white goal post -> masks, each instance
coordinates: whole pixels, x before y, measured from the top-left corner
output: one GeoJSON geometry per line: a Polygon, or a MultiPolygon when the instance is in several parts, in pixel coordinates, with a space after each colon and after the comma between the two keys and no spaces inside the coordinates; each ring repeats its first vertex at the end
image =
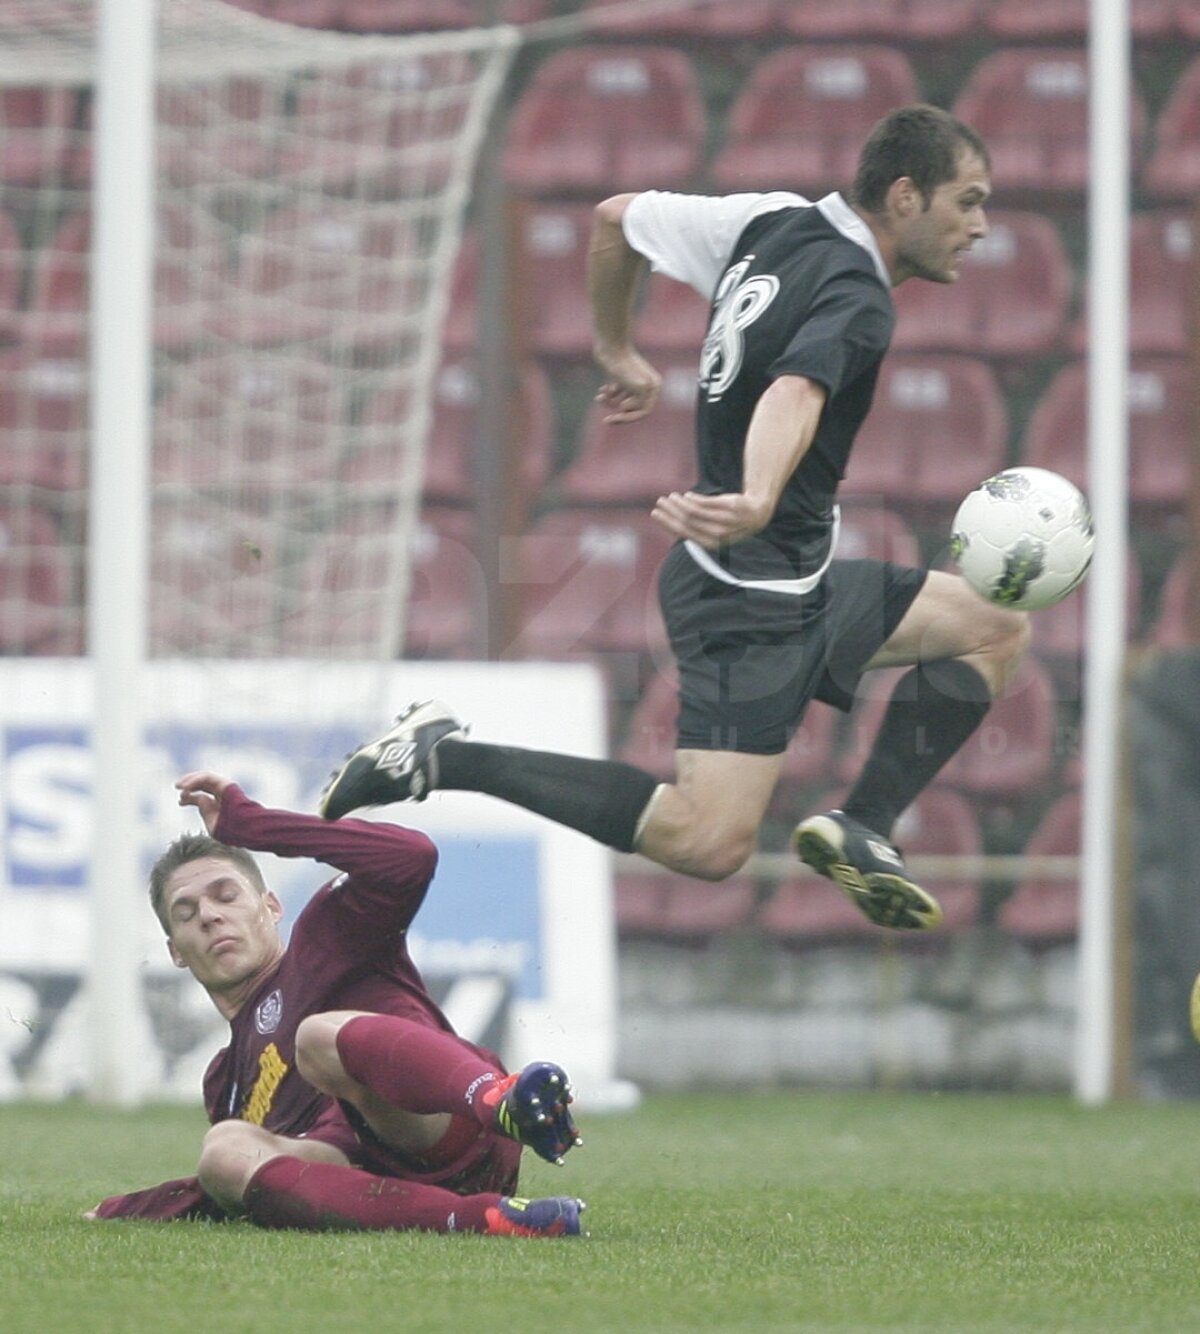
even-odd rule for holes
{"type": "MultiPolygon", "coordinates": [[[[90,368],[91,487],[63,483],[48,492],[65,531],[87,551],[88,645],[94,668],[93,1052],[92,1095],[107,1102],[137,1098],[138,918],[143,911],[141,823],[144,661],[149,656],[358,658],[382,664],[400,652],[439,338],[479,146],[520,36],[508,26],[412,37],[350,35],[290,27],[213,0],[10,0],[0,21],[0,88],[49,88],[70,98],[71,113],[42,132],[56,160],[37,180],[0,198],[36,256],[12,375],[46,376],[46,367],[72,360],[90,368]],[[404,406],[381,421],[368,411],[373,395],[404,406]]],[[[39,447],[34,410],[14,429],[15,446],[39,447]]],[[[85,425],[65,445],[83,454],[85,425]]]]}

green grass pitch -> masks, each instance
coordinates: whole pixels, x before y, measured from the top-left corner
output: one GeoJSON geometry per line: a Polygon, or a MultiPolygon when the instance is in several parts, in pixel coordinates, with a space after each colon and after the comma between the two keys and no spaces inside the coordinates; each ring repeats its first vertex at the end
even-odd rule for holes
{"type": "Polygon", "coordinates": [[[901,1094],[773,1094],[651,1097],[636,1113],[580,1119],[586,1143],[560,1170],[532,1159],[522,1182],[526,1193],[578,1193],[588,1200],[588,1240],[551,1242],[416,1234],[270,1233],[245,1225],[84,1223],[78,1215],[103,1195],[189,1172],[204,1123],[199,1111],[162,1107],[124,1115],[79,1105],[0,1106],[0,1328],[11,1334],[65,1330],[326,1333],[557,1329],[575,1331],[1069,1331],[1194,1331],[1200,1328],[1199,1118],[1194,1106],[1121,1104],[1089,1111],[1065,1099],[901,1094]]]}

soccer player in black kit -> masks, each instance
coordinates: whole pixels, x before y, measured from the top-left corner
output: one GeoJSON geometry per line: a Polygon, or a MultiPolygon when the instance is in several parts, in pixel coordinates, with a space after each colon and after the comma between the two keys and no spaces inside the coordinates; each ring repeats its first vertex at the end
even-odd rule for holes
{"type": "Polygon", "coordinates": [[[244,1216],[267,1228],[411,1229],[544,1237],[580,1235],[581,1200],[566,1196],[529,1200],[515,1197],[522,1145],[555,1162],[578,1142],[565,1073],[551,1062],[537,1062],[508,1076],[496,1056],[459,1038],[428,994],[407,950],[406,934],[433,877],[438,854],[426,835],[394,825],[354,820],[332,826],[314,816],[264,808],[219,774],[196,772],[179,779],[180,803],[199,808],[209,835],[184,835],[160,857],[151,874],[151,900],[176,965],[193,973],[230,1025],[230,1042],[209,1064],[203,1095],[212,1126],[203,1142],[196,1176],[109,1198],[86,1216],[160,1220],[244,1216]],[[283,911],[249,850],[316,859],[340,872],[303,907],[285,947],[277,927],[283,911]]]}
{"type": "Polygon", "coordinates": [[[325,787],[320,813],[333,820],[358,807],[424,797],[432,788],[484,791],[694,877],[717,880],[735,873],[752,852],[789,743],[810,698],[848,709],[863,671],[904,665],[873,748],[841,809],[803,819],[793,834],[799,858],[833,881],[874,923],[900,929],[929,929],[941,919],[940,905],[912,879],[891,839],[892,824],[975,730],[1015,670],[1029,642],[1026,615],[985,603],[956,576],[867,560],[837,560],[837,490],[895,325],[891,288],[913,277],[946,284],[959,280],[959,256],[988,231],[984,206],[990,192],[988,151],[973,130],[943,110],[919,104],[899,109],[877,123],[863,147],[849,200],[835,192],[815,202],[784,192],[714,198],[657,192],[615,195],[596,208],[587,275],[596,357],[607,378],[599,394],[611,422],[633,421],[653,410],[661,378],[631,343],[633,302],[647,265],[696,288],[713,302],[700,362],[697,414],[698,479],[691,489],[660,497],[652,516],[678,540],[660,571],[660,600],[680,675],[676,781],[665,785],[630,765],[470,742],[454,713],[437,701],[411,707],[387,733],[353,753],[325,787]]]}

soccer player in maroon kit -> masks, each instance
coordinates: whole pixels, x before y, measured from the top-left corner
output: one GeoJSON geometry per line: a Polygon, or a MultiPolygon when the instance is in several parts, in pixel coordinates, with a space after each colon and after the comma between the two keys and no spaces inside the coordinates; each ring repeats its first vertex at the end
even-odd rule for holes
{"type": "Polygon", "coordinates": [[[179,778],[180,804],[198,807],[209,835],[184,835],[163,854],[151,873],[151,900],[176,965],[192,972],[230,1024],[230,1044],[214,1057],[203,1082],[211,1128],[204,1138],[196,1176],[104,1200],[88,1218],[221,1218],[244,1215],[263,1227],[431,1230],[530,1236],[579,1235],[582,1201],[566,1196],[526,1201],[515,1196],[522,1145],[555,1163],[580,1140],[568,1107],[571,1089],[560,1066],[540,1061],[508,1076],[496,1055],[459,1038],[428,993],[407,949],[406,934],[432,880],[438,853],[425,834],[395,825],[353,820],[332,825],[317,817],[264,808],[219,774],[198,771],[179,778]],[[265,883],[251,851],[312,858],[340,872],[305,905],[285,947],[278,929],[283,905],[265,883]]]}

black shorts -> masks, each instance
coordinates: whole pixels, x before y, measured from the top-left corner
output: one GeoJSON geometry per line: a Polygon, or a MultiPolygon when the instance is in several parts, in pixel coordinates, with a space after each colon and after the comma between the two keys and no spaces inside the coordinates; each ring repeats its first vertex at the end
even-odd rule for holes
{"type": "Polygon", "coordinates": [[[785,750],[812,698],[848,711],[864,667],[895,630],[924,583],[927,571],[874,560],[834,561],[816,589],[803,596],[730,586],[703,571],[679,543],[664,561],[659,580],[659,598],[679,672],[678,748],[776,754],[785,750]]]}

